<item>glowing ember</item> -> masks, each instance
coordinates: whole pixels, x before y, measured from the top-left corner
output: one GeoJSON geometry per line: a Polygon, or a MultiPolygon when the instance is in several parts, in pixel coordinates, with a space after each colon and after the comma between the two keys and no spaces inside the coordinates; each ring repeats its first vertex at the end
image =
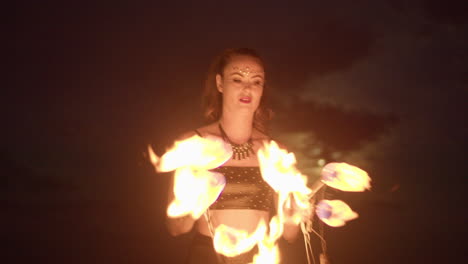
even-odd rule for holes
{"type": "Polygon", "coordinates": [[[325,223],[330,226],[335,227],[344,226],[346,222],[354,219],[358,217],[358,214],[351,210],[351,209],[347,204],[342,201],[338,200],[321,200],[316,206],[316,213],[319,218],[325,223]]]}
{"type": "Polygon", "coordinates": [[[322,181],[329,186],[343,191],[360,192],[370,188],[370,183],[371,179],[365,171],[354,166],[344,163],[330,163],[323,167],[321,174],[322,181]]]}

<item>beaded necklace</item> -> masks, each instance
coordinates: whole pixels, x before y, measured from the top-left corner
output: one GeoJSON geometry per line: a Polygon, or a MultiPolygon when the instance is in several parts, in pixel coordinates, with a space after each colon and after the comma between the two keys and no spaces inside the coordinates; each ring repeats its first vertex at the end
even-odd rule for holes
{"type": "Polygon", "coordinates": [[[253,150],[253,145],[252,138],[249,138],[249,139],[246,143],[240,144],[233,143],[229,138],[220,123],[219,124],[219,128],[222,136],[224,140],[228,142],[231,146],[232,148],[233,154],[232,158],[235,160],[239,160],[246,159],[251,156],[249,155],[251,154],[255,154],[253,150]]]}

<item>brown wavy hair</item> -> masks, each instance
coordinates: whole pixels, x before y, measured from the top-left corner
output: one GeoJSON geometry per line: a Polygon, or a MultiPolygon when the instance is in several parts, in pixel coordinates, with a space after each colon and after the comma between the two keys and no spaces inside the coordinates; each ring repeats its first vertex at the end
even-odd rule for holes
{"type": "MultiPolygon", "coordinates": [[[[225,68],[235,56],[248,56],[258,60],[259,64],[265,69],[264,59],[254,50],[249,48],[234,48],[232,49],[226,49],[214,59],[210,66],[204,85],[204,89],[202,105],[206,121],[209,122],[218,121],[222,114],[223,101],[222,100],[222,95],[218,90],[216,84],[216,75],[219,74],[222,76],[225,68]]],[[[266,79],[265,82],[261,99],[260,103],[255,113],[253,124],[254,128],[255,128],[263,133],[268,133],[268,121],[272,119],[273,113],[267,102],[267,93],[268,89],[266,89],[266,79]]]]}

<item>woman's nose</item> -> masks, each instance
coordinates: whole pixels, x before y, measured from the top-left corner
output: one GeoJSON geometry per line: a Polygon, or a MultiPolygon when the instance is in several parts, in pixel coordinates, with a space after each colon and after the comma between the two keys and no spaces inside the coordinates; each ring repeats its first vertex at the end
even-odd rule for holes
{"type": "Polygon", "coordinates": [[[248,82],[244,84],[243,89],[251,89],[251,84],[248,82]]]}

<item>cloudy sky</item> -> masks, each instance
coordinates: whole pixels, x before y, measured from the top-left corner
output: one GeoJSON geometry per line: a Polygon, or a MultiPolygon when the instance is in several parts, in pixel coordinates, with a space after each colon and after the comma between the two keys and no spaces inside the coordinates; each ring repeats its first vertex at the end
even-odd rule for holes
{"type": "MultiPolygon", "coordinates": [[[[282,1],[160,3],[150,1],[121,5],[113,3],[19,3],[13,15],[10,43],[16,60],[11,66],[11,73],[16,85],[5,92],[2,156],[7,172],[1,198],[7,212],[5,220],[9,230],[6,234],[11,246],[9,258],[16,258],[17,262],[74,263],[110,262],[117,263],[154,263],[163,260],[181,261],[189,237],[170,238],[162,225],[167,179],[154,173],[145,160],[143,152],[149,143],[161,154],[176,135],[202,124],[200,105],[201,84],[211,59],[225,47],[253,47],[266,58],[268,82],[277,116],[272,133],[299,150],[300,161],[309,166],[324,153],[308,151],[318,146],[336,154],[333,159],[351,162],[368,170],[373,180],[373,191],[361,194],[334,194],[347,201],[361,216],[342,229],[326,229],[332,263],[413,263],[456,259],[467,234],[464,215],[458,215],[463,198],[466,108],[468,26],[461,4],[456,2],[375,0],[371,1],[286,2],[282,1]]],[[[288,248],[290,263],[303,263],[304,252],[301,241],[288,248]]]]}

